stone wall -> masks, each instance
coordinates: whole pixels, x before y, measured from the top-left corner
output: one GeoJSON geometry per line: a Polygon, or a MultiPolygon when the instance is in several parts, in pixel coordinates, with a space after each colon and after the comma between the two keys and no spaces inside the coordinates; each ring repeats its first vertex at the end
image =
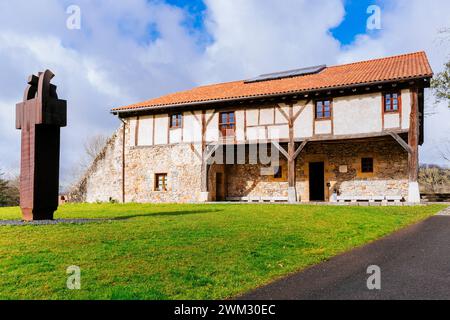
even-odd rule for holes
{"type": "MultiPolygon", "coordinates": [[[[300,201],[309,201],[309,162],[324,161],[325,169],[325,198],[327,202],[335,189],[343,196],[355,196],[401,195],[406,198],[408,193],[408,155],[391,137],[341,142],[309,142],[298,158],[296,164],[296,189],[300,201]],[[361,173],[361,157],[372,157],[374,161],[374,173],[361,173]],[[347,170],[340,170],[343,166],[347,170]]],[[[201,189],[201,161],[192,148],[200,149],[200,145],[193,145],[185,143],[150,146],[134,146],[129,125],[126,131],[125,166],[125,202],[195,202],[199,200],[201,189]],[[168,191],[155,191],[155,174],[166,173],[168,191]]],[[[224,181],[224,195],[230,197],[255,196],[288,197],[287,162],[281,155],[280,163],[282,170],[282,176],[278,178],[262,174],[262,170],[269,169],[271,165],[255,164],[248,164],[248,153],[246,164],[212,165],[209,170],[208,184],[210,201],[216,200],[216,173],[223,173],[224,181]]],[[[76,200],[88,202],[122,200],[122,127],[114,134],[76,188],[76,200]]]]}
{"type": "Polygon", "coordinates": [[[281,165],[283,172],[282,178],[275,178],[271,175],[261,175],[261,169],[269,168],[267,165],[255,164],[227,165],[227,186],[228,196],[232,197],[253,196],[287,197],[288,189],[287,168],[285,160],[281,160],[281,165]]]}
{"type": "Polygon", "coordinates": [[[125,172],[126,176],[125,188],[126,194],[126,202],[195,202],[199,199],[201,187],[201,161],[194,153],[189,144],[175,144],[168,145],[141,147],[133,147],[127,148],[125,172]],[[155,174],[161,174],[163,173],[167,174],[167,191],[155,191],[155,174]]]}
{"type": "MultiPolygon", "coordinates": [[[[324,162],[325,190],[325,198],[327,202],[335,189],[342,196],[365,196],[398,195],[406,198],[408,194],[408,155],[391,137],[385,138],[368,139],[364,141],[339,142],[310,142],[297,159],[296,164],[296,188],[298,196],[301,201],[309,201],[309,162],[324,162]],[[372,157],[374,161],[374,173],[361,173],[361,157],[372,157]],[[346,172],[339,172],[344,165],[346,172]]],[[[287,197],[288,185],[286,159],[280,159],[283,172],[282,178],[276,179],[272,176],[261,175],[261,169],[268,166],[257,164],[228,165],[226,170],[227,174],[227,195],[232,197],[253,196],[287,197]]]]}
{"type": "Polygon", "coordinates": [[[296,166],[297,181],[296,185],[297,191],[303,201],[309,200],[309,162],[320,161],[325,162],[325,183],[329,183],[330,187],[325,187],[325,196],[327,201],[335,189],[342,196],[370,196],[399,195],[406,198],[408,194],[408,154],[391,136],[386,138],[367,139],[363,141],[318,143],[309,143],[299,156],[296,166]],[[374,159],[374,173],[361,173],[361,157],[370,157],[374,159]],[[346,172],[340,172],[340,166],[346,166],[346,172]]]}
{"type": "MultiPolygon", "coordinates": [[[[125,169],[125,202],[191,202],[198,201],[201,183],[201,161],[195,154],[190,144],[177,144],[153,146],[134,146],[130,132],[130,126],[126,126],[125,169]],[[167,173],[168,191],[155,191],[155,177],[156,173],[167,173]]],[[[122,201],[122,167],[123,127],[120,127],[108,141],[104,149],[95,160],[84,176],[71,192],[71,198],[79,202],[97,202],[122,201]]]]}
{"type": "Polygon", "coordinates": [[[111,137],[107,142],[102,152],[98,155],[84,175],[76,185],[72,189],[70,193],[70,197],[72,201],[81,202],[97,202],[120,201],[122,198],[122,157],[123,127],[120,127],[111,137]]]}

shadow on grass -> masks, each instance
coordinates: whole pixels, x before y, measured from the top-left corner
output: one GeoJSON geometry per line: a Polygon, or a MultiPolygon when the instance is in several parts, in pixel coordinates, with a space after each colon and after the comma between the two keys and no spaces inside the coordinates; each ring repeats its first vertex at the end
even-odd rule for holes
{"type": "Polygon", "coordinates": [[[224,210],[215,209],[213,210],[197,210],[185,211],[187,210],[179,211],[159,212],[155,213],[133,214],[129,215],[125,215],[118,217],[112,218],[109,220],[127,220],[135,218],[148,217],[164,217],[177,216],[181,216],[195,214],[203,214],[210,213],[221,212],[224,210]]]}
{"type": "Polygon", "coordinates": [[[44,221],[24,222],[19,218],[13,219],[0,219],[0,226],[5,225],[46,225],[64,223],[91,222],[114,221],[129,220],[135,218],[144,218],[161,217],[182,216],[196,214],[201,214],[221,212],[225,210],[217,209],[210,209],[206,210],[187,210],[173,211],[149,213],[135,214],[107,217],[89,218],[83,217],[71,218],[59,217],[54,220],[50,221],[48,220],[44,221]]]}

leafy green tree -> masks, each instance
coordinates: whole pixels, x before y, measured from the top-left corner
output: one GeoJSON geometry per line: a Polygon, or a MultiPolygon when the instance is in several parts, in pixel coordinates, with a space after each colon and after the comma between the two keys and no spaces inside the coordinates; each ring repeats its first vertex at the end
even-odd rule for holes
{"type": "Polygon", "coordinates": [[[438,73],[432,80],[431,85],[435,93],[435,95],[437,102],[446,101],[448,102],[449,108],[450,106],[450,61],[446,63],[445,68],[442,72],[438,73]]]}

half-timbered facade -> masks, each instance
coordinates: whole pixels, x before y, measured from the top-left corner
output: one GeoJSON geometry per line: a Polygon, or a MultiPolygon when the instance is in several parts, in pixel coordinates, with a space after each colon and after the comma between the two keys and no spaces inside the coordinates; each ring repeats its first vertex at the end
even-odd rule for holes
{"type": "Polygon", "coordinates": [[[306,202],[313,201],[384,201],[395,198],[410,202],[420,201],[417,182],[418,164],[418,146],[423,143],[423,123],[424,89],[429,87],[432,71],[424,52],[410,54],[331,67],[321,66],[262,76],[254,79],[204,86],[111,110],[124,122],[82,182],[86,201],[93,201],[113,199],[128,202],[272,201],[306,202]]]}

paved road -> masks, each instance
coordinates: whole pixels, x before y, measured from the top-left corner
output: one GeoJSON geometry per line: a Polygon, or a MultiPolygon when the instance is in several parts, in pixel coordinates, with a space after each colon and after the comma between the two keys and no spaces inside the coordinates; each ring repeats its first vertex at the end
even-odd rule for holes
{"type": "Polygon", "coordinates": [[[424,221],[373,243],[336,257],[328,261],[255,290],[244,295],[238,299],[328,299],[450,299],[450,207],[445,214],[431,217],[424,221]],[[371,265],[378,265],[381,269],[381,290],[368,290],[366,285],[369,275],[366,268],[371,265]]]}

